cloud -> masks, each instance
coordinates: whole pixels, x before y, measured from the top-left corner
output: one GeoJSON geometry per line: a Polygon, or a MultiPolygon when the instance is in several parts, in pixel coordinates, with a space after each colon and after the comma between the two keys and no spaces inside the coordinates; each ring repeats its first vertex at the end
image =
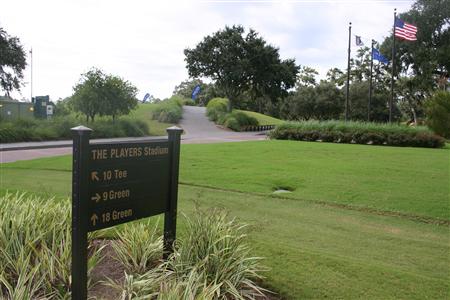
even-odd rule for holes
{"type": "MultiPolygon", "coordinates": [[[[394,5],[402,12],[409,8],[411,1],[273,1],[224,1],[134,1],[130,2],[101,0],[41,1],[2,0],[0,14],[0,25],[10,34],[19,37],[26,48],[33,47],[33,77],[34,95],[50,95],[52,99],[69,96],[81,73],[94,66],[129,80],[139,88],[141,97],[147,92],[161,98],[170,96],[175,85],[188,77],[185,67],[183,49],[195,46],[205,36],[221,29],[226,25],[240,24],[254,29],[270,43],[280,48],[282,58],[295,58],[297,63],[317,68],[323,77],[329,68],[336,67],[345,68],[348,38],[348,22],[353,21],[353,32],[380,41],[390,33],[394,5]]],[[[26,98],[30,93],[29,83],[21,91],[26,98]]],[[[30,68],[25,71],[25,81],[30,82],[30,68]]]]}

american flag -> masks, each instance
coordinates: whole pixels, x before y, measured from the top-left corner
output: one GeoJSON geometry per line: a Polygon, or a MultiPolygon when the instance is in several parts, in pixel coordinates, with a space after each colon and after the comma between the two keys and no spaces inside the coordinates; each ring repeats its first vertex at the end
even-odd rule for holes
{"type": "Polygon", "coordinates": [[[413,41],[417,40],[416,34],[417,32],[417,27],[413,25],[407,23],[396,17],[395,22],[395,36],[409,41],[413,41]]]}

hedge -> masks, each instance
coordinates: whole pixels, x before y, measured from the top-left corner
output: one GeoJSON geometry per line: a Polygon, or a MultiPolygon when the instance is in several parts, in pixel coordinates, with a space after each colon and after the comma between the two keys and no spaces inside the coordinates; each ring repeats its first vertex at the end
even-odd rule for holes
{"type": "Polygon", "coordinates": [[[435,134],[425,127],[411,127],[399,125],[358,122],[328,121],[304,121],[300,122],[286,122],[276,127],[270,134],[270,138],[274,139],[325,142],[362,144],[377,145],[400,146],[439,148],[445,146],[445,140],[441,137],[435,134]]]}
{"type": "MultiPolygon", "coordinates": [[[[0,122],[0,142],[4,143],[55,140],[72,139],[72,134],[70,129],[76,126],[80,125],[81,121],[73,117],[63,117],[46,120],[38,120],[34,119],[26,120],[18,120],[11,122],[0,122]]],[[[84,125],[94,130],[91,136],[93,138],[103,138],[133,136],[136,137],[141,136],[145,136],[149,134],[149,129],[147,123],[139,120],[124,119],[114,121],[101,119],[84,125]]]]}

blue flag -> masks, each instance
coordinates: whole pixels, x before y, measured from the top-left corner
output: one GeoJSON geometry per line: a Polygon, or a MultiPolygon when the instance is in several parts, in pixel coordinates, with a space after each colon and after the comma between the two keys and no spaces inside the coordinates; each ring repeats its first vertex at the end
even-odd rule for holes
{"type": "Polygon", "coordinates": [[[142,101],[144,104],[146,101],[150,96],[150,94],[148,93],[146,93],[142,101]]]}
{"type": "Polygon", "coordinates": [[[380,61],[380,62],[385,64],[389,64],[389,60],[380,53],[378,49],[373,48],[373,59],[380,61]]]}
{"type": "Polygon", "coordinates": [[[200,85],[196,85],[193,91],[192,92],[191,97],[194,101],[195,100],[197,96],[200,92],[201,88],[200,89],[200,85]]]}

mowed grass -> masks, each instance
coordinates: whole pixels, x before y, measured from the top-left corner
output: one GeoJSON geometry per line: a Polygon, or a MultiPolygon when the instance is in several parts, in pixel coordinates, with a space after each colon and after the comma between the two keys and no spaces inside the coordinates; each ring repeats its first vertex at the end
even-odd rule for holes
{"type": "Polygon", "coordinates": [[[338,144],[288,141],[265,141],[233,144],[183,145],[183,158],[181,162],[181,181],[184,183],[270,195],[276,189],[291,189],[293,193],[281,195],[294,199],[312,200],[356,206],[449,220],[449,165],[450,152],[446,149],[427,149],[338,144]]]}
{"type": "Polygon", "coordinates": [[[276,118],[259,113],[251,111],[241,110],[237,110],[243,112],[249,116],[256,118],[258,120],[258,124],[261,125],[278,125],[283,123],[285,121],[276,118]]]}
{"type": "MultiPolygon", "coordinates": [[[[221,207],[229,211],[230,215],[249,225],[249,234],[255,255],[265,256],[264,264],[269,267],[265,284],[289,299],[448,299],[450,287],[450,239],[448,226],[414,221],[402,216],[387,216],[369,211],[348,209],[345,205],[372,208],[382,211],[396,211],[406,214],[426,216],[435,219],[448,219],[449,150],[421,149],[280,141],[196,145],[182,145],[179,209],[180,214],[192,214],[195,207],[221,207]],[[280,197],[272,195],[272,187],[294,186],[292,195],[280,197]],[[326,204],[346,204],[341,207],[326,204]]],[[[62,199],[71,194],[71,157],[63,156],[1,165],[0,190],[24,190],[43,195],[55,195],[62,199]]],[[[179,220],[179,231],[183,232],[184,224],[182,216],[179,220]]]]}

